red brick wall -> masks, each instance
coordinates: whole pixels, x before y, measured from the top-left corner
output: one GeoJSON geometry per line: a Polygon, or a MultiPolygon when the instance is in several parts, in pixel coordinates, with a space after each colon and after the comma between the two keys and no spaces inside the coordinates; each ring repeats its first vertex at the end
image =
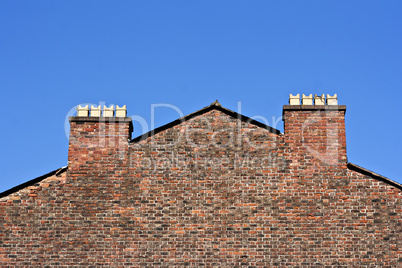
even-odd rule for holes
{"type": "MultiPolygon", "coordinates": [[[[347,162],[346,149],[345,120],[345,115],[346,107],[341,105],[331,106],[319,106],[313,105],[309,106],[287,105],[284,108],[283,115],[285,134],[285,142],[290,151],[292,161],[300,165],[315,166],[319,169],[328,170],[329,165],[338,168],[338,165],[345,166],[347,162]]],[[[308,174],[312,171],[308,169],[308,174]]]]}
{"type": "Polygon", "coordinates": [[[170,266],[174,265],[235,266],[243,265],[264,267],[305,266],[320,265],[330,267],[386,266],[395,267],[402,264],[401,239],[402,191],[384,182],[348,169],[346,165],[346,149],[342,129],[335,150],[329,150],[329,155],[335,152],[338,158],[335,165],[314,152],[327,153],[326,149],[316,145],[323,142],[321,133],[326,133],[324,129],[314,130],[315,126],[322,126],[335,123],[344,126],[342,112],[334,112],[335,121],[330,122],[320,114],[314,122],[303,128],[304,137],[298,134],[304,121],[295,117],[305,113],[285,112],[285,135],[274,134],[265,129],[229,116],[218,109],[212,110],[138,142],[128,144],[129,123],[123,123],[121,129],[112,135],[103,132],[102,124],[90,122],[79,124],[72,122],[69,155],[69,170],[64,180],[46,179],[30,190],[25,189],[0,199],[1,227],[0,262],[4,265],[63,265],[170,266]],[[118,137],[117,150],[110,146],[90,146],[98,143],[98,134],[105,134],[109,141],[118,137]]]}
{"type": "Polygon", "coordinates": [[[68,160],[68,168],[70,175],[73,179],[80,174],[91,177],[92,175],[109,174],[114,175],[116,169],[124,168],[128,159],[128,141],[131,137],[131,130],[132,126],[131,121],[125,118],[99,118],[103,121],[96,117],[70,117],[70,130],[68,160]]]}

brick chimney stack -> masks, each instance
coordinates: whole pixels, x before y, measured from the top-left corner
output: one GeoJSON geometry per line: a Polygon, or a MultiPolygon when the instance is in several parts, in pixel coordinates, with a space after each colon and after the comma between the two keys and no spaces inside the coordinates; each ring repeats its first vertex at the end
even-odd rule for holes
{"type": "Polygon", "coordinates": [[[346,167],[347,162],[346,149],[345,122],[346,105],[338,105],[337,95],[331,96],[327,94],[325,99],[324,94],[320,96],[316,95],[302,95],[300,103],[300,94],[294,96],[290,94],[289,105],[283,105],[284,137],[292,164],[297,170],[319,170],[322,166],[346,167]]]}
{"type": "Polygon", "coordinates": [[[90,110],[87,106],[78,106],[77,111],[77,116],[70,117],[70,132],[68,158],[68,169],[72,177],[76,177],[89,175],[102,176],[109,176],[107,172],[118,165],[123,167],[128,160],[128,143],[131,138],[132,126],[132,122],[131,118],[127,116],[126,106],[121,107],[117,106],[114,110],[114,106],[108,107],[104,106],[102,111],[101,106],[96,107],[92,106],[90,110]]]}

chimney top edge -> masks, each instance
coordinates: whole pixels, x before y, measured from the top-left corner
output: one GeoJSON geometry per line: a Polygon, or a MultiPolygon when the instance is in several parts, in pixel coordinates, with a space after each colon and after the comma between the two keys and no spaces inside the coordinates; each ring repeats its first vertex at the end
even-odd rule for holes
{"type": "Polygon", "coordinates": [[[95,122],[104,123],[106,122],[113,123],[132,122],[132,118],[130,117],[90,117],[76,116],[73,116],[69,117],[69,122],[95,122]]]}
{"type": "Polygon", "coordinates": [[[301,110],[307,110],[305,111],[312,110],[346,110],[346,105],[284,105],[283,108],[284,111],[301,110]]]}

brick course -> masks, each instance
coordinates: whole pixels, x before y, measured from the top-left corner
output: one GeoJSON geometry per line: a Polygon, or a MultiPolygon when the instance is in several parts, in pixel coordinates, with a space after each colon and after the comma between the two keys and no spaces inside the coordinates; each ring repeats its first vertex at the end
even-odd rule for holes
{"type": "Polygon", "coordinates": [[[4,266],[70,266],[74,265],[141,266],[217,266],[294,267],[311,266],[338,267],[396,267],[402,265],[401,235],[402,192],[399,186],[352,169],[347,165],[344,120],[344,110],[284,109],[285,133],[281,134],[229,113],[224,108],[213,106],[178,124],[130,142],[131,124],[129,120],[118,121],[72,118],[71,125],[68,172],[51,176],[35,184],[0,198],[0,263],[4,266]]]}

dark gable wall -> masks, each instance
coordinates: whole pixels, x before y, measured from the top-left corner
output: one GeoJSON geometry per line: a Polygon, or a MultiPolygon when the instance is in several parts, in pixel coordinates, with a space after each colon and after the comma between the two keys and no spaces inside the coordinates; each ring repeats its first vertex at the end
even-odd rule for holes
{"type": "MultiPolygon", "coordinates": [[[[402,220],[401,190],[386,183],[348,169],[346,165],[344,142],[340,139],[339,148],[326,155],[317,144],[319,137],[311,140],[320,157],[311,157],[311,151],[301,144],[300,133],[290,126],[288,135],[278,135],[258,126],[234,118],[216,108],[138,142],[128,143],[129,126],[126,121],[118,123],[72,122],[69,155],[69,169],[64,179],[47,178],[29,189],[24,189],[0,199],[0,261],[1,265],[20,266],[70,265],[161,266],[237,266],[241,265],[271,267],[320,265],[334,267],[382,266],[395,267],[402,264],[401,224],[402,220]],[[333,157],[334,152],[338,160],[329,164],[325,157],[333,157]]],[[[315,131],[313,125],[328,126],[320,118],[306,128],[299,128],[317,135],[325,130],[315,131]]],[[[342,125],[343,114],[337,111],[331,121],[342,125]]],[[[291,110],[285,117],[297,120],[297,114],[291,110]]]]}

